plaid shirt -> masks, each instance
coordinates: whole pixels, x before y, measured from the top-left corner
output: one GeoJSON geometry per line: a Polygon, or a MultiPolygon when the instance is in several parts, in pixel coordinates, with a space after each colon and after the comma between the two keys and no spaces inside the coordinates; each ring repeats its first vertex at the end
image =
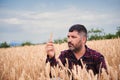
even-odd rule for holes
{"type": "MultiPolygon", "coordinates": [[[[105,68],[107,70],[106,64],[105,63],[104,56],[98,52],[89,48],[86,46],[84,47],[86,47],[86,51],[84,55],[78,60],[76,58],[74,54],[71,50],[66,50],[62,51],[59,57],[59,58],[63,64],[64,66],[66,63],[66,59],[68,59],[69,69],[72,69],[73,67],[73,65],[80,65],[82,68],[82,64],[80,60],[81,58],[83,62],[85,65],[86,63],[86,68],[87,70],[92,69],[94,73],[94,74],[98,74],[99,72],[100,66],[102,67],[100,68],[105,68]]],[[[57,65],[58,63],[55,58],[56,57],[54,57],[50,59],[49,59],[48,55],[46,61],[46,62],[50,62],[50,65],[53,66],[57,65]]]]}

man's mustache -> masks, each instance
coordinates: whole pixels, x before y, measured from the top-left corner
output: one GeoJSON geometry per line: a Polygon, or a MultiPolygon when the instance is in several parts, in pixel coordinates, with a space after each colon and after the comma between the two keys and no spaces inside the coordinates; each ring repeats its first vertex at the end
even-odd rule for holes
{"type": "Polygon", "coordinates": [[[70,42],[68,42],[68,45],[74,45],[70,42]]]}

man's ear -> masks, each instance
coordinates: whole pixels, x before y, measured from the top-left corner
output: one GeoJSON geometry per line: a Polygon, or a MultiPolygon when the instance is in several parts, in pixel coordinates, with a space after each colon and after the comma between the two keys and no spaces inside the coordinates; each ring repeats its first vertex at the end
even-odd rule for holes
{"type": "Polygon", "coordinates": [[[82,39],[84,39],[82,41],[84,42],[82,43],[86,43],[87,40],[85,36],[84,35],[82,39]]]}

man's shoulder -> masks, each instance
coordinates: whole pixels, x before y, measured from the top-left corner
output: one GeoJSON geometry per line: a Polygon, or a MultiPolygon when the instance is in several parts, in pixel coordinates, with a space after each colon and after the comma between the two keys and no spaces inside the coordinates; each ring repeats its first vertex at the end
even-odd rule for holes
{"type": "Polygon", "coordinates": [[[103,56],[101,53],[93,49],[89,48],[87,48],[87,53],[92,56],[97,58],[103,56]]]}

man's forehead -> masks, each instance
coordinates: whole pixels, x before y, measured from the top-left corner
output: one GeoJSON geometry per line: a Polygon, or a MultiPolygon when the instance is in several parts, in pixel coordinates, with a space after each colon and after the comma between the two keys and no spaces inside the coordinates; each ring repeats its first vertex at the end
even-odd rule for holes
{"type": "Polygon", "coordinates": [[[76,35],[80,34],[76,31],[71,31],[73,32],[68,32],[68,35],[73,34],[78,34],[76,35]]]}

